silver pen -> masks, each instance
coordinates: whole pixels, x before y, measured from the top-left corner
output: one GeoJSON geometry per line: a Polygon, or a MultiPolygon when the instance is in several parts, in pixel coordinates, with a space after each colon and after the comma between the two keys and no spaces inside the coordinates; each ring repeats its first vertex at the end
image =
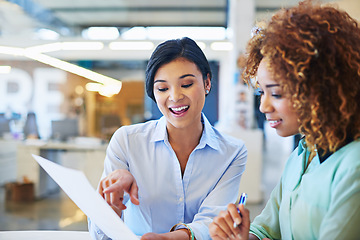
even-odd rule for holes
{"type": "MultiPolygon", "coordinates": [[[[240,204],[241,204],[245,206],[247,198],[247,194],[246,193],[242,193],[240,197],[239,205],[240,204]]],[[[241,217],[242,217],[242,215],[238,207],[237,210],[241,217]]],[[[237,222],[234,222],[234,228],[238,227],[239,226],[235,223],[237,222]]]]}

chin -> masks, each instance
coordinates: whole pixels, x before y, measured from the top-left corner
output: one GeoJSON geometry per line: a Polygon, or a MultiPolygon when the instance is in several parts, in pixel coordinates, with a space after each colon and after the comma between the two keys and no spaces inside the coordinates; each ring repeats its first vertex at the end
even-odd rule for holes
{"type": "Polygon", "coordinates": [[[288,137],[293,136],[297,133],[291,133],[279,131],[277,131],[277,134],[282,137],[288,137]]]}

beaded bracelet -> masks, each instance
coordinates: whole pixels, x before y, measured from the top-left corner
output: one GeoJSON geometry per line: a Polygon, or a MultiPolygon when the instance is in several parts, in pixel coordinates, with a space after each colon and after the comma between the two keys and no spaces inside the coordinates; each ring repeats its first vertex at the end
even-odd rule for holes
{"type": "Polygon", "coordinates": [[[174,231],[178,226],[184,226],[188,231],[190,235],[190,239],[193,240],[195,239],[194,234],[192,230],[189,225],[188,225],[184,223],[177,223],[179,224],[175,224],[171,229],[170,232],[174,231]]]}

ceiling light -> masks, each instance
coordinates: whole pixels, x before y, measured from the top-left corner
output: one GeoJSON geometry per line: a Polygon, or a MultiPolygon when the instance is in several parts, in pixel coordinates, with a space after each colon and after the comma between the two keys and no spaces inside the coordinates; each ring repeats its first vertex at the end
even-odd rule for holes
{"type": "Polygon", "coordinates": [[[226,39],[226,29],[223,27],[147,27],[147,33],[148,39],[157,40],[175,39],[178,38],[187,37],[191,38],[195,40],[222,40],[226,39]]]}
{"type": "Polygon", "coordinates": [[[139,41],[135,42],[112,42],[109,44],[109,48],[112,50],[151,50],[154,48],[154,44],[152,42],[142,41],[139,41]]]}
{"type": "Polygon", "coordinates": [[[12,55],[24,56],[51,66],[60,69],[80,76],[103,84],[102,89],[103,87],[105,92],[106,96],[111,96],[120,92],[122,86],[122,82],[113,78],[109,77],[87,69],[50,56],[41,53],[33,50],[35,48],[25,48],[27,49],[12,47],[0,46],[0,53],[12,55]]]}
{"type": "Polygon", "coordinates": [[[86,84],[85,87],[87,91],[93,91],[95,92],[100,91],[102,84],[90,82],[86,84]]]}
{"type": "Polygon", "coordinates": [[[101,50],[104,48],[104,44],[101,42],[54,42],[56,43],[45,44],[26,48],[27,51],[31,51],[39,53],[53,52],[58,51],[64,50],[75,51],[88,50],[86,51],[97,50],[101,50]]]}
{"type": "Polygon", "coordinates": [[[49,56],[39,53],[35,53],[31,51],[25,51],[25,56],[43,63],[63,70],[89,79],[103,84],[106,85],[111,85],[113,89],[114,92],[118,93],[120,90],[122,85],[121,81],[108,77],[103,75],[84,68],[78,66],[49,56]]]}
{"type": "Polygon", "coordinates": [[[212,42],[210,46],[212,50],[217,51],[229,51],[233,50],[233,44],[230,42],[212,42]]]}
{"type": "Polygon", "coordinates": [[[147,39],[147,31],[145,27],[133,27],[121,33],[121,38],[125,40],[143,40],[147,39]]]}
{"type": "Polygon", "coordinates": [[[54,42],[56,43],[52,43],[40,45],[26,48],[27,51],[31,51],[39,53],[43,53],[50,52],[58,51],[62,50],[62,46],[61,42],[54,42]]]}
{"type": "Polygon", "coordinates": [[[113,40],[118,38],[119,36],[119,32],[117,28],[115,27],[89,27],[89,28],[82,31],[82,36],[87,39],[96,40],[113,40]]]}
{"type": "Polygon", "coordinates": [[[122,39],[129,40],[143,40],[147,39],[152,40],[163,40],[181,38],[186,36],[197,40],[223,40],[227,38],[227,30],[223,27],[145,27],[133,27],[128,30],[121,33],[122,39]]]}
{"type": "Polygon", "coordinates": [[[99,50],[103,49],[104,45],[102,42],[62,42],[62,50],[99,50]]]}
{"type": "Polygon", "coordinates": [[[0,66],[0,74],[6,74],[10,72],[11,70],[11,66],[0,66]]]}
{"type": "Polygon", "coordinates": [[[98,92],[100,95],[108,97],[112,97],[114,95],[118,93],[119,92],[114,91],[114,90],[113,86],[109,85],[102,85],[101,89],[98,92]]]}
{"type": "Polygon", "coordinates": [[[5,54],[13,55],[18,56],[23,56],[24,54],[24,49],[22,48],[12,47],[0,46],[0,53],[5,54]]]}
{"type": "Polygon", "coordinates": [[[52,30],[44,28],[37,29],[35,34],[37,38],[44,40],[55,40],[59,39],[60,35],[60,34],[52,30]]]}
{"type": "Polygon", "coordinates": [[[206,48],[206,44],[203,42],[197,42],[199,41],[196,42],[200,49],[204,50],[206,48]]]}

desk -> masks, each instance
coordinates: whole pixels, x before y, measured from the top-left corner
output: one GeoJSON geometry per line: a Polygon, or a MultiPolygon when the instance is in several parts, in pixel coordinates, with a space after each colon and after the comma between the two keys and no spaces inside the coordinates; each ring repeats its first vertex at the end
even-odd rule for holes
{"type": "Polygon", "coordinates": [[[90,234],[88,232],[82,231],[0,231],[0,240],[28,240],[30,239],[43,240],[91,240],[90,234]]]}
{"type": "Polygon", "coordinates": [[[76,169],[84,172],[92,186],[96,188],[102,174],[107,144],[95,145],[89,145],[72,143],[52,142],[45,142],[43,143],[39,142],[38,144],[22,143],[18,144],[17,151],[17,179],[21,179],[25,176],[34,183],[35,191],[35,197],[40,198],[45,197],[54,192],[58,191],[59,187],[38,164],[33,158],[31,154],[39,155],[63,166],[76,169]]]}
{"type": "Polygon", "coordinates": [[[0,139],[0,185],[3,185],[7,183],[7,182],[11,182],[16,180],[16,154],[18,141],[12,140],[6,140],[0,139]]]}

